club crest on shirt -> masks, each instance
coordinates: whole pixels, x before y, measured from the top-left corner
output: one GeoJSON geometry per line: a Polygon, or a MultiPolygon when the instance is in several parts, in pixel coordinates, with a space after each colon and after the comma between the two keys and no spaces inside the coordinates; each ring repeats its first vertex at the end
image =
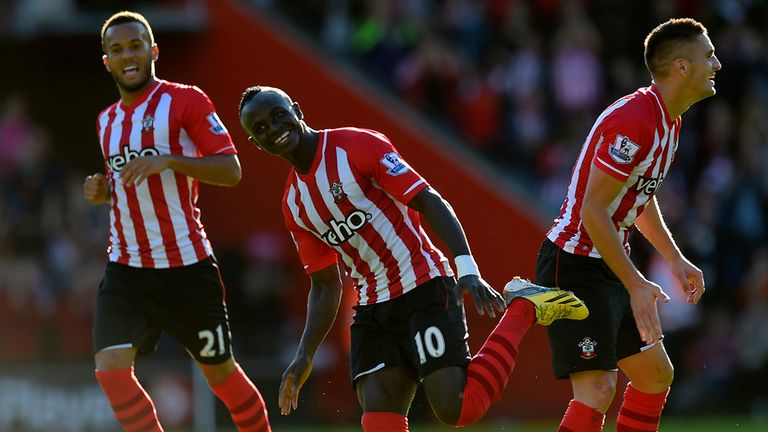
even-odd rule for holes
{"type": "Polygon", "coordinates": [[[154,118],[152,115],[148,114],[143,118],[142,123],[142,133],[152,133],[154,130],[154,118]]]}
{"type": "Polygon", "coordinates": [[[625,136],[617,134],[616,139],[613,144],[609,147],[608,151],[613,160],[620,164],[627,164],[631,163],[640,146],[630,140],[625,136]]]}
{"type": "Polygon", "coordinates": [[[596,357],[597,355],[595,351],[595,346],[599,344],[595,341],[594,341],[589,337],[584,337],[582,341],[577,344],[581,349],[581,353],[580,357],[588,360],[596,357]]]}
{"type": "Polygon", "coordinates": [[[347,198],[347,194],[343,189],[343,182],[337,180],[332,181],[329,190],[333,197],[334,198],[334,202],[338,203],[347,198]]]}
{"type": "Polygon", "coordinates": [[[219,118],[216,112],[208,114],[206,118],[210,125],[209,130],[213,133],[217,135],[226,135],[228,132],[226,128],[219,118]]]}
{"type": "Polygon", "coordinates": [[[399,154],[392,152],[385,155],[380,161],[387,169],[387,173],[392,176],[397,176],[406,173],[408,170],[408,165],[407,165],[399,159],[399,154]]]}

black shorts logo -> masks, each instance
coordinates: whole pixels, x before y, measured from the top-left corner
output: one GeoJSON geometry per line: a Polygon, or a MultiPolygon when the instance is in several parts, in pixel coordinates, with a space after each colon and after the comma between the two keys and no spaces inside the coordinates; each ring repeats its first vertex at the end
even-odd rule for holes
{"type": "Polygon", "coordinates": [[[589,337],[585,337],[582,341],[577,344],[581,349],[581,353],[580,357],[587,360],[595,358],[597,355],[595,351],[595,347],[599,344],[595,341],[594,341],[589,337]]]}

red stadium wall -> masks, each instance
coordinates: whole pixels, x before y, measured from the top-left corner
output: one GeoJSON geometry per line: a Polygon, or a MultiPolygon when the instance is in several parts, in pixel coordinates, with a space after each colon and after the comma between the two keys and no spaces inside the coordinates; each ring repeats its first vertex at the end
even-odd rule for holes
{"type": "MultiPolygon", "coordinates": [[[[310,125],[316,128],[343,126],[367,127],[385,132],[411,164],[426,177],[435,188],[451,202],[462,221],[485,278],[499,289],[513,274],[532,276],[537,248],[548,223],[525,209],[526,203],[482,174],[483,166],[456,154],[455,144],[443,142],[422,125],[413,123],[401,113],[402,107],[378,102],[374,93],[350,82],[330,63],[262,17],[228,0],[210,0],[210,30],[186,38],[183,44],[173,44],[173,50],[163,51],[164,44],[159,40],[161,52],[158,67],[160,77],[197,84],[209,94],[233,136],[240,152],[244,174],[242,184],[231,190],[203,190],[201,202],[209,233],[219,247],[237,245],[249,232],[283,228],[279,204],[288,163],[267,156],[250,145],[239,126],[236,110],[241,91],[249,85],[264,84],[283,88],[301,104],[310,125]]],[[[523,342],[519,361],[503,400],[493,408],[491,416],[522,418],[559,416],[567,404],[570,394],[568,383],[553,380],[544,330],[536,328],[523,342]]],[[[472,350],[476,350],[492,327],[492,321],[477,317],[473,307],[468,306],[472,350]]],[[[341,393],[335,402],[353,397],[346,375],[339,375],[344,385],[337,383],[332,388],[341,393]]],[[[302,307],[309,280],[301,275],[295,302],[302,307]]],[[[332,337],[344,338],[347,321],[341,319],[332,337]]]]}

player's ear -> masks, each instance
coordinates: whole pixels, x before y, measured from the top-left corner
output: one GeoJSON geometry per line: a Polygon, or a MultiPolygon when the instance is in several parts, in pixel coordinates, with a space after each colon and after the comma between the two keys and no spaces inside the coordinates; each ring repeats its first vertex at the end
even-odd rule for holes
{"type": "Polygon", "coordinates": [[[159,57],[159,48],[157,44],[153,44],[151,48],[152,52],[152,59],[153,61],[157,61],[159,57]]]}
{"type": "Polygon", "coordinates": [[[303,120],[303,113],[298,102],[294,102],[292,106],[294,111],[296,114],[299,120],[303,120]]]}
{"type": "Polygon", "coordinates": [[[687,60],[681,57],[674,59],[672,63],[672,68],[675,72],[681,76],[685,76],[687,73],[687,68],[688,64],[687,60]]]}
{"type": "Polygon", "coordinates": [[[249,135],[248,138],[248,140],[254,144],[258,150],[262,150],[261,148],[253,137],[249,135]]]}
{"type": "Polygon", "coordinates": [[[109,64],[108,59],[106,54],[103,54],[102,59],[103,63],[105,67],[108,72],[112,72],[111,68],[109,64]]]}

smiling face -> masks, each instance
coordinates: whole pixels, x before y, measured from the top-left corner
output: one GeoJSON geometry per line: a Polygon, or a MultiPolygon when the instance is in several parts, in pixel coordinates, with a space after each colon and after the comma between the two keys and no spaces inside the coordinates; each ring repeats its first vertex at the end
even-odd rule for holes
{"type": "Polygon", "coordinates": [[[104,34],[104,52],[103,61],[106,68],[111,74],[125,100],[126,94],[138,94],[150,87],[155,80],[154,67],[154,62],[157,58],[159,52],[157,46],[152,44],[149,32],[140,22],[126,22],[109,27],[104,34]]]}
{"type": "Polygon", "coordinates": [[[272,90],[263,90],[258,93],[243,106],[240,115],[241,125],[249,135],[249,139],[262,149],[271,154],[285,158],[290,160],[299,148],[305,131],[305,126],[302,120],[303,116],[298,104],[292,101],[286,94],[272,90]]]}
{"type": "Polygon", "coordinates": [[[689,91],[694,102],[714,95],[716,92],[714,81],[716,71],[720,70],[721,65],[714,52],[714,47],[709,37],[705,34],[700,34],[695,40],[691,42],[685,61],[687,64],[687,71],[685,83],[687,90],[689,91]]]}

